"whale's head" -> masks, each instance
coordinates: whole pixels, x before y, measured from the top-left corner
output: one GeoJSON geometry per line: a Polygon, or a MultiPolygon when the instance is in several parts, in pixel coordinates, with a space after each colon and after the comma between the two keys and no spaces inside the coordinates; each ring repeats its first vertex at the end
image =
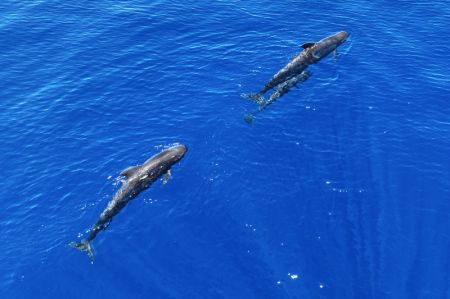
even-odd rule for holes
{"type": "Polygon", "coordinates": [[[170,160],[174,163],[175,163],[182,159],[186,152],[187,152],[187,148],[186,146],[182,144],[179,144],[169,148],[166,150],[170,157],[170,160]]]}
{"type": "Polygon", "coordinates": [[[181,160],[187,151],[187,147],[182,144],[178,144],[164,150],[156,156],[152,157],[149,161],[150,162],[156,163],[156,165],[163,165],[163,169],[164,168],[168,167],[169,168],[176,163],[181,160]]]}
{"type": "Polygon", "coordinates": [[[332,36],[334,39],[337,45],[338,46],[345,42],[347,39],[349,35],[348,33],[344,31],[340,31],[332,36]]]}
{"type": "Polygon", "coordinates": [[[178,144],[171,147],[167,148],[158,154],[154,156],[147,160],[144,164],[149,168],[157,168],[162,165],[164,169],[165,168],[169,168],[183,158],[183,157],[187,151],[187,147],[182,144],[178,144]]]}
{"type": "Polygon", "coordinates": [[[146,175],[152,179],[156,178],[165,173],[175,164],[182,159],[187,151],[187,147],[182,144],[178,144],[164,150],[158,154],[152,157],[138,167],[141,174],[146,175]]]}
{"type": "Polygon", "coordinates": [[[318,42],[314,44],[314,45],[311,49],[312,56],[314,57],[316,63],[318,61],[332,52],[339,46],[346,41],[349,35],[346,31],[341,31],[325,38],[318,42]]]}

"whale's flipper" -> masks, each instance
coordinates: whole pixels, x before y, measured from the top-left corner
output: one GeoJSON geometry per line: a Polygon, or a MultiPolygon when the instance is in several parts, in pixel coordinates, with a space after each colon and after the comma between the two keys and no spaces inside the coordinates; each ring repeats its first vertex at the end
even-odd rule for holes
{"type": "Polygon", "coordinates": [[[260,105],[264,105],[265,104],[265,100],[262,94],[260,93],[252,93],[244,94],[245,93],[241,94],[241,97],[250,99],[254,101],[260,105]]]}
{"type": "Polygon", "coordinates": [[[333,62],[336,63],[337,63],[338,54],[337,47],[333,52],[333,62]]]}
{"type": "Polygon", "coordinates": [[[163,185],[167,184],[167,183],[169,180],[171,176],[171,169],[168,169],[165,175],[164,176],[162,183],[163,185]]]}
{"type": "Polygon", "coordinates": [[[244,118],[245,122],[250,125],[251,124],[252,124],[255,118],[256,117],[252,114],[250,113],[246,114],[245,113],[244,118]]]}
{"type": "Polygon", "coordinates": [[[94,255],[92,247],[89,242],[90,241],[84,240],[80,241],[82,242],[73,242],[69,243],[69,246],[77,249],[81,251],[85,251],[92,263],[94,256],[94,255]]]}

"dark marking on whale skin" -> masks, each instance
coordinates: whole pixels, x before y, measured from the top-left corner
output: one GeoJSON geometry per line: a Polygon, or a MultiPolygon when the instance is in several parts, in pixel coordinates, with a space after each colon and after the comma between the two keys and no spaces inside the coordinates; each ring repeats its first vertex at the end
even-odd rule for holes
{"type": "Polygon", "coordinates": [[[87,238],[78,243],[74,242],[70,243],[70,246],[86,252],[91,260],[93,259],[93,251],[90,243],[96,236],[99,232],[107,228],[111,222],[113,217],[119,213],[127,204],[130,201],[139,195],[143,191],[150,187],[150,185],[163,175],[170,172],[171,167],[183,158],[187,150],[186,146],[180,144],[166,149],[149,159],[141,165],[133,166],[128,168],[121,172],[121,176],[125,177],[125,180],[120,188],[109,202],[97,221],[93,226],[87,238]]]}

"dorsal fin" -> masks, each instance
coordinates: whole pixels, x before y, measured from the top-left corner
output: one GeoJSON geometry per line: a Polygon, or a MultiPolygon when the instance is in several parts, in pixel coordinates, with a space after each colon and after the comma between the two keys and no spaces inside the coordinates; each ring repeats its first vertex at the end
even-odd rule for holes
{"type": "Polygon", "coordinates": [[[301,45],[301,47],[305,49],[307,49],[315,45],[317,43],[313,42],[307,42],[301,45]]]}
{"type": "Polygon", "coordinates": [[[120,173],[120,176],[123,176],[127,178],[131,176],[138,171],[141,166],[139,165],[135,166],[132,166],[125,169],[120,173]]]}

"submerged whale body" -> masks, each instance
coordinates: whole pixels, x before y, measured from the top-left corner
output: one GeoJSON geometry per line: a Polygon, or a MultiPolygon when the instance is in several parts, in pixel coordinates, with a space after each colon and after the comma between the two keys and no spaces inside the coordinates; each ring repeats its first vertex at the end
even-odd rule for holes
{"type": "Polygon", "coordinates": [[[97,221],[93,226],[88,237],[80,242],[73,242],[68,245],[80,250],[85,251],[91,260],[93,259],[93,251],[90,243],[96,236],[99,232],[107,228],[111,222],[113,217],[119,213],[126,205],[130,201],[139,195],[143,191],[147,189],[154,182],[163,175],[165,175],[164,184],[170,176],[170,170],[173,165],[180,161],[187,151],[187,147],[180,144],[166,149],[149,159],[141,165],[133,166],[121,171],[120,176],[126,177],[123,184],[110,201],[102,213],[97,221]]]}

